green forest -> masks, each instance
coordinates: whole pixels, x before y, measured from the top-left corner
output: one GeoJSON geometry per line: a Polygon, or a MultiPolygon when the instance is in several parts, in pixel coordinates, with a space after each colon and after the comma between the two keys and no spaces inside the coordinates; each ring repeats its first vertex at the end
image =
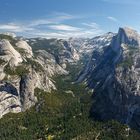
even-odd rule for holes
{"type": "Polygon", "coordinates": [[[57,90],[50,93],[48,93],[37,88],[35,90],[35,95],[37,96],[38,100],[35,106],[28,110],[28,111],[16,114],[8,114],[3,117],[0,121],[0,140],[139,140],[139,134],[137,131],[129,129],[129,127],[113,120],[108,122],[99,122],[94,120],[94,118],[91,118],[89,113],[92,104],[94,100],[92,98],[92,92],[87,88],[86,88],[84,84],[74,84],[72,83],[75,78],[75,74],[78,70],[78,66],[73,66],[68,67],[70,74],[66,76],[57,76],[52,78],[56,81],[57,90]]]}

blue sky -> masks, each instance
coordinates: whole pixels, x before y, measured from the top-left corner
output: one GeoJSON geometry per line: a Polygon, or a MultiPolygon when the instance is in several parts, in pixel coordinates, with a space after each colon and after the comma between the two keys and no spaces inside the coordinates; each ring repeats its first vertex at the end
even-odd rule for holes
{"type": "Polygon", "coordinates": [[[112,32],[117,32],[118,28],[121,27],[128,26],[137,30],[140,31],[140,1],[138,0],[79,0],[1,0],[0,5],[0,32],[13,32],[19,35],[30,37],[45,37],[49,38],[56,37],[60,38],[77,37],[93,37],[100,34],[111,31],[112,32]]]}

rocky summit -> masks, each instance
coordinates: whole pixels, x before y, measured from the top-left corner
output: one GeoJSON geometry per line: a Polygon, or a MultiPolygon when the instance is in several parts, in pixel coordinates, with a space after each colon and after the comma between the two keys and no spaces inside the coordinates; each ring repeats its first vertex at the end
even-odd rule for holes
{"type": "MultiPolygon", "coordinates": [[[[37,98],[35,97],[34,92],[35,88],[39,88],[48,92],[51,92],[52,89],[56,91],[56,88],[54,82],[51,77],[57,74],[58,75],[64,75],[68,74],[68,71],[63,68],[66,65],[67,59],[71,62],[75,62],[79,58],[78,54],[76,54],[76,50],[67,47],[69,47],[66,42],[60,42],[60,45],[64,48],[62,48],[64,52],[60,52],[59,50],[55,50],[56,52],[52,52],[52,54],[44,50],[40,50],[38,49],[33,51],[31,46],[27,42],[32,43],[34,49],[34,45],[38,45],[41,41],[41,40],[36,43],[36,44],[31,42],[33,42],[33,40],[27,41],[24,39],[18,38],[11,36],[3,34],[1,34],[0,38],[0,94],[0,117],[10,112],[16,113],[27,110],[37,102],[37,98]],[[57,53],[68,53],[69,55],[66,54],[65,56],[61,55],[61,59],[56,56],[57,53]],[[63,62],[61,62],[57,59],[59,59],[63,62]]],[[[50,43],[54,43],[55,45],[55,41],[50,41],[50,43]]],[[[42,42],[46,42],[45,38],[42,42]]],[[[40,47],[41,49],[41,44],[40,47]]]]}
{"type": "Polygon", "coordinates": [[[139,64],[140,58],[140,36],[135,30],[128,28],[120,28],[118,32],[112,39],[109,45],[106,46],[105,45],[101,54],[100,51],[96,50],[93,51],[92,56],[88,63],[82,71],[80,75],[78,80],[81,81],[81,80],[86,82],[89,88],[93,89],[93,98],[94,102],[90,111],[91,116],[98,120],[102,120],[103,121],[115,119],[134,128],[140,129],[140,118],[139,120],[140,112],[140,70],[140,62],[139,64]]]}

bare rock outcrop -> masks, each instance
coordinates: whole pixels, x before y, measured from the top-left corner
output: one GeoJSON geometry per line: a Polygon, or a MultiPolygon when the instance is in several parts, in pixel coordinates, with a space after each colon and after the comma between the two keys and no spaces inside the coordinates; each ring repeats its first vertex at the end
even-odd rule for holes
{"type": "Polygon", "coordinates": [[[16,66],[23,61],[23,60],[20,53],[12,46],[8,40],[4,39],[0,41],[0,59],[5,60],[3,61],[9,62],[9,63],[11,66],[12,67],[16,66]]]}
{"type": "Polygon", "coordinates": [[[16,46],[26,52],[24,53],[25,55],[25,57],[29,58],[33,57],[33,54],[31,46],[29,46],[29,44],[25,41],[21,40],[17,42],[16,45],[16,46]]]}
{"type": "Polygon", "coordinates": [[[103,52],[101,53],[95,50],[87,66],[90,67],[85,69],[82,74],[82,79],[87,82],[88,87],[94,90],[93,94],[93,98],[94,102],[90,112],[92,116],[96,119],[101,120],[110,120],[114,119],[119,121],[139,130],[140,126],[140,118],[139,120],[140,112],[140,62],[139,64],[140,56],[140,36],[135,30],[127,28],[120,28],[118,34],[115,36],[113,38],[110,45],[104,48],[103,52]],[[83,74],[85,72],[87,74],[83,74]]]}
{"type": "MultiPolygon", "coordinates": [[[[15,113],[22,112],[20,111],[25,111],[31,107],[32,106],[34,106],[37,101],[37,99],[34,93],[35,88],[39,88],[48,92],[51,92],[52,89],[56,91],[55,83],[52,79],[52,76],[60,74],[68,74],[68,72],[61,67],[57,62],[54,56],[46,51],[44,50],[39,50],[35,52],[35,55],[32,50],[32,49],[25,40],[20,39],[16,38],[12,38],[10,37],[11,40],[5,39],[0,40],[0,117],[10,112],[15,113]]],[[[6,36],[8,39],[9,37],[6,36]]]]}

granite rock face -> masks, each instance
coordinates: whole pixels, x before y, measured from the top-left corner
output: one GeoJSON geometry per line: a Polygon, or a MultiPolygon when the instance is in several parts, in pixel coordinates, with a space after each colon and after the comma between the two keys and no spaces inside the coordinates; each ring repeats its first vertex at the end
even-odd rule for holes
{"type": "Polygon", "coordinates": [[[118,34],[112,38],[111,44],[105,47],[102,53],[99,51],[94,50],[92,56],[89,63],[81,73],[79,79],[86,82],[89,88],[94,90],[93,94],[93,98],[94,102],[90,112],[92,116],[96,119],[101,120],[108,120],[115,119],[130,126],[135,128],[140,129],[140,118],[139,120],[140,112],[140,56],[140,38],[139,34],[135,31],[131,29],[127,28],[120,28],[118,34]]]}
{"type": "Polygon", "coordinates": [[[102,58],[102,54],[103,55],[106,48],[108,48],[108,45],[109,47],[112,41],[112,38],[116,35],[113,33],[109,33],[111,32],[107,33],[103,35],[95,37],[91,39],[87,40],[86,41],[82,47],[80,48],[81,52],[81,54],[87,56],[85,57],[89,59],[88,60],[83,70],[81,70],[81,71],[78,78],[76,82],[81,82],[88,78],[90,75],[92,71],[96,66],[98,64],[99,64],[102,58]]]}
{"type": "Polygon", "coordinates": [[[25,41],[21,40],[17,42],[16,45],[16,46],[24,51],[25,51],[25,57],[29,58],[33,57],[33,54],[31,46],[29,46],[29,44],[25,41]]]}
{"type": "Polygon", "coordinates": [[[66,69],[68,63],[69,64],[76,63],[80,58],[78,50],[73,46],[71,41],[67,40],[59,39],[53,39],[36,38],[32,39],[29,39],[28,41],[30,45],[33,48],[38,51],[39,50],[43,50],[47,51],[47,54],[48,52],[50,56],[51,54],[51,59],[53,56],[53,58],[57,63],[58,64],[65,69],[66,69]]]}
{"type": "Polygon", "coordinates": [[[32,69],[28,75],[25,75],[21,76],[21,79],[19,85],[20,83],[19,90],[19,94],[22,110],[23,111],[24,111],[28,109],[36,103],[37,99],[34,94],[34,90],[36,86],[37,79],[34,71],[32,69]]]}
{"type": "Polygon", "coordinates": [[[52,89],[56,90],[56,88],[53,79],[52,81],[52,76],[56,75],[60,75],[67,74],[69,73],[59,65],[53,55],[44,50],[37,50],[37,51],[33,53],[31,46],[24,40],[26,39],[19,39],[12,36],[10,36],[4,35],[4,39],[0,39],[0,117],[10,112],[15,113],[22,112],[20,111],[25,111],[35,104],[37,102],[37,98],[35,97],[34,92],[35,88],[39,88],[48,92],[51,92],[52,89]]]}
{"type": "Polygon", "coordinates": [[[16,66],[23,61],[23,60],[20,53],[12,46],[8,40],[4,39],[0,41],[0,59],[6,61],[7,63],[8,61],[11,66],[12,67],[16,66]]]}
{"type": "Polygon", "coordinates": [[[21,104],[19,100],[18,93],[17,89],[12,85],[9,83],[2,83],[1,81],[0,86],[0,118],[4,115],[10,112],[16,113],[21,112],[21,104]]]}

